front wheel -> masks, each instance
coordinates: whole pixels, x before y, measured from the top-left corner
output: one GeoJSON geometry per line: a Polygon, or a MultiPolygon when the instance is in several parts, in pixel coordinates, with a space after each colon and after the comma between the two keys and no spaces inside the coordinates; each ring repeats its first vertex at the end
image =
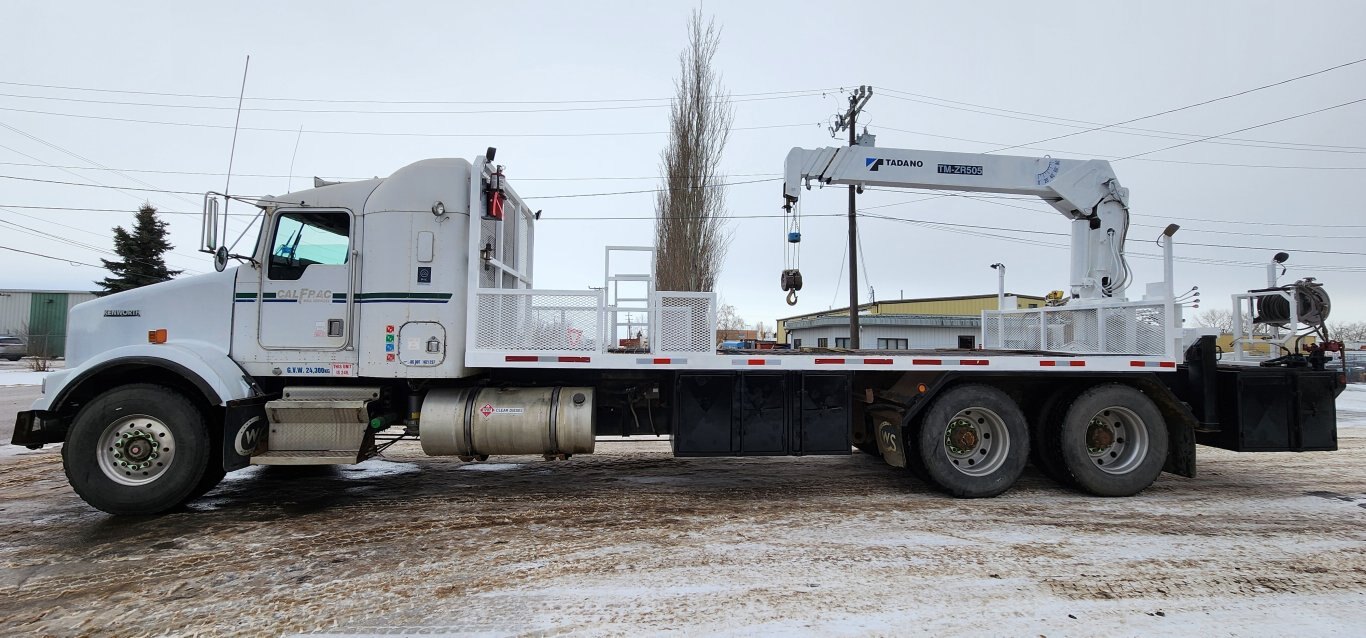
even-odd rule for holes
{"type": "Polygon", "coordinates": [[[74,490],[89,504],[108,513],[119,515],[147,515],[165,512],[190,498],[203,479],[209,459],[210,443],[204,416],[194,404],[173,389],[150,384],[134,384],[113,389],[101,394],[82,408],[73,422],[62,450],[65,472],[74,490]]]}
{"type": "Polygon", "coordinates": [[[1142,491],[1152,484],[1161,473],[1166,459],[1168,443],[1165,421],[1155,404],[1139,390],[1123,384],[1106,384],[1093,387],[1081,393],[1068,409],[1063,421],[1059,439],[1059,450],[1066,469],[1074,484],[1087,492],[1101,496],[1130,496],[1142,491]]]}
{"type": "Polygon", "coordinates": [[[1029,458],[1029,431],[1026,420],[1016,402],[1001,390],[987,385],[969,384],[951,388],[934,401],[921,422],[916,451],[924,471],[932,482],[946,492],[958,497],[975,498],[996,496],[1010,488],[1021,474],[1029,458]]]}

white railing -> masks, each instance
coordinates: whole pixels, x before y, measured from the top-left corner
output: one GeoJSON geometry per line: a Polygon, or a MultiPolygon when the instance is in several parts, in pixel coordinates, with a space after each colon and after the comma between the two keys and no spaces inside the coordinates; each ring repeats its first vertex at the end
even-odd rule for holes
{"type": "Polygon", "coordinates": [[[1092,306],[1066,306],[1008,311],[984,311],[982,315],[982,347],[992,349],[1052,351],[1080,354],[1124,354],[1175,357],[1179,346],[1180,328],[1173,325],[1175,311],[1169,302],[1124,302],[1092,306]]]}
{"type": "Polygon", "coordinates": [[[477,308],[475,338],[471,349],[494,351],[575,352],[601,352],[605,339],[603,312],[604,300],[602,291],[577,291],[522,289],[481,289],[475,295],[477,308]]]}
{"type": "Polygon", "coordinates": [[[716,340],[717,295],[713,292],[693,292],[659,291],[651,294],[651,314],[653,319],[651,351],[661,353],[695,353],[715,351],[716,340]]]}
{"type": "MultiPolygon", "coordinates": [[[[469,348],[478,351],[501,352],[520,351],[549,353],[604,353],[622,349],[612,328],[614,309],[608,306],[603,291],[578,291],[523,289],[481,289],[474,295],[476,305],[474,339],[469,348]]],[[[637,325],[646,339],[637,348],[652,353],[698,353],[714,351],[718,302],[716,293],[658,291],[650,294],[647,311],[637,325]]]]}

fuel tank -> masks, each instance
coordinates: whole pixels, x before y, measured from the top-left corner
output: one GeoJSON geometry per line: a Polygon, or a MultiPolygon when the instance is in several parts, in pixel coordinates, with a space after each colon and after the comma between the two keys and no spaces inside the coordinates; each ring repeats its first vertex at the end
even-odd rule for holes
{"type": "Polygon", "coordinates": [[[432,389],[423,400],[420,413],[420,441],[425,454],[435,456],[530,455],[588,454],[594,451],[594,389],[586,387],[513,388],[477,388],[432,389]]]}

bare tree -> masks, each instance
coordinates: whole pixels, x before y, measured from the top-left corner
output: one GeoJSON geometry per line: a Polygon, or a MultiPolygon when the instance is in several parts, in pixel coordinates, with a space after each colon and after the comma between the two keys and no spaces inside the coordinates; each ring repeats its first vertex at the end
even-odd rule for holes
{"type": "Polygon", "coordinates": [[[733,108],[712,63],[719,44],[720,32],[711,18],[704,23],[700,12],[694,11],[688,26],[689,44],[680,55],[680,73],[670,114],[670,134],[667,147],[661,152],[661,169],[664,181],[656,202],[656,273],[658,290],[712,291],[729,242],[729,236],[724,225],[725,209],[724,176],[719,173],[719,165],[733,119],[733,108]]]}
{"type": "Polygon", "coordinates": [[[1204,311],[1198,314],[1195,319],[1201,326],[1208,327],[1217,328],[1223,333],[1232,333],[1232,329],[1233,319],[1231,311],[1222,309],[1213,308],[1204,311]]]}
{"type": "Polygon", "coordinates": [[[744,330],[747,322],[740,316],[733,305],[728,304],[724,304],[720,306],[717,318],[717,326],[718,330],[744,330]]]}
{"type": "Polygon", "coordinates": [[[1328,334],[1333,339],[1348,342],[1366,342],[1366,322],[1359,322],[1337,322],[1328,324],[1328,334]]]}
{"type": "Polygon", "coordinates": [[[760,320],[755,325],[755,329],[758,339],[765,339],[768,332],[767,326],[764,321],[760,320]]]}

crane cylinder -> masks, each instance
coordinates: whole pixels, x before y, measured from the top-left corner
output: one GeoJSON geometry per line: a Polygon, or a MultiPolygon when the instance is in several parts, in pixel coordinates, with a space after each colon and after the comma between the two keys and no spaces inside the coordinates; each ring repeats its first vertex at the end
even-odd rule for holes
{"type": "Polygon", "coordinates": [[[422,402],[420,421],[420,440],[424,452],[431,456],[529,455],[588,454],[594,451],[594,389],[584,387],[517,388],[476,388],[432,389],[422,402]]]}

